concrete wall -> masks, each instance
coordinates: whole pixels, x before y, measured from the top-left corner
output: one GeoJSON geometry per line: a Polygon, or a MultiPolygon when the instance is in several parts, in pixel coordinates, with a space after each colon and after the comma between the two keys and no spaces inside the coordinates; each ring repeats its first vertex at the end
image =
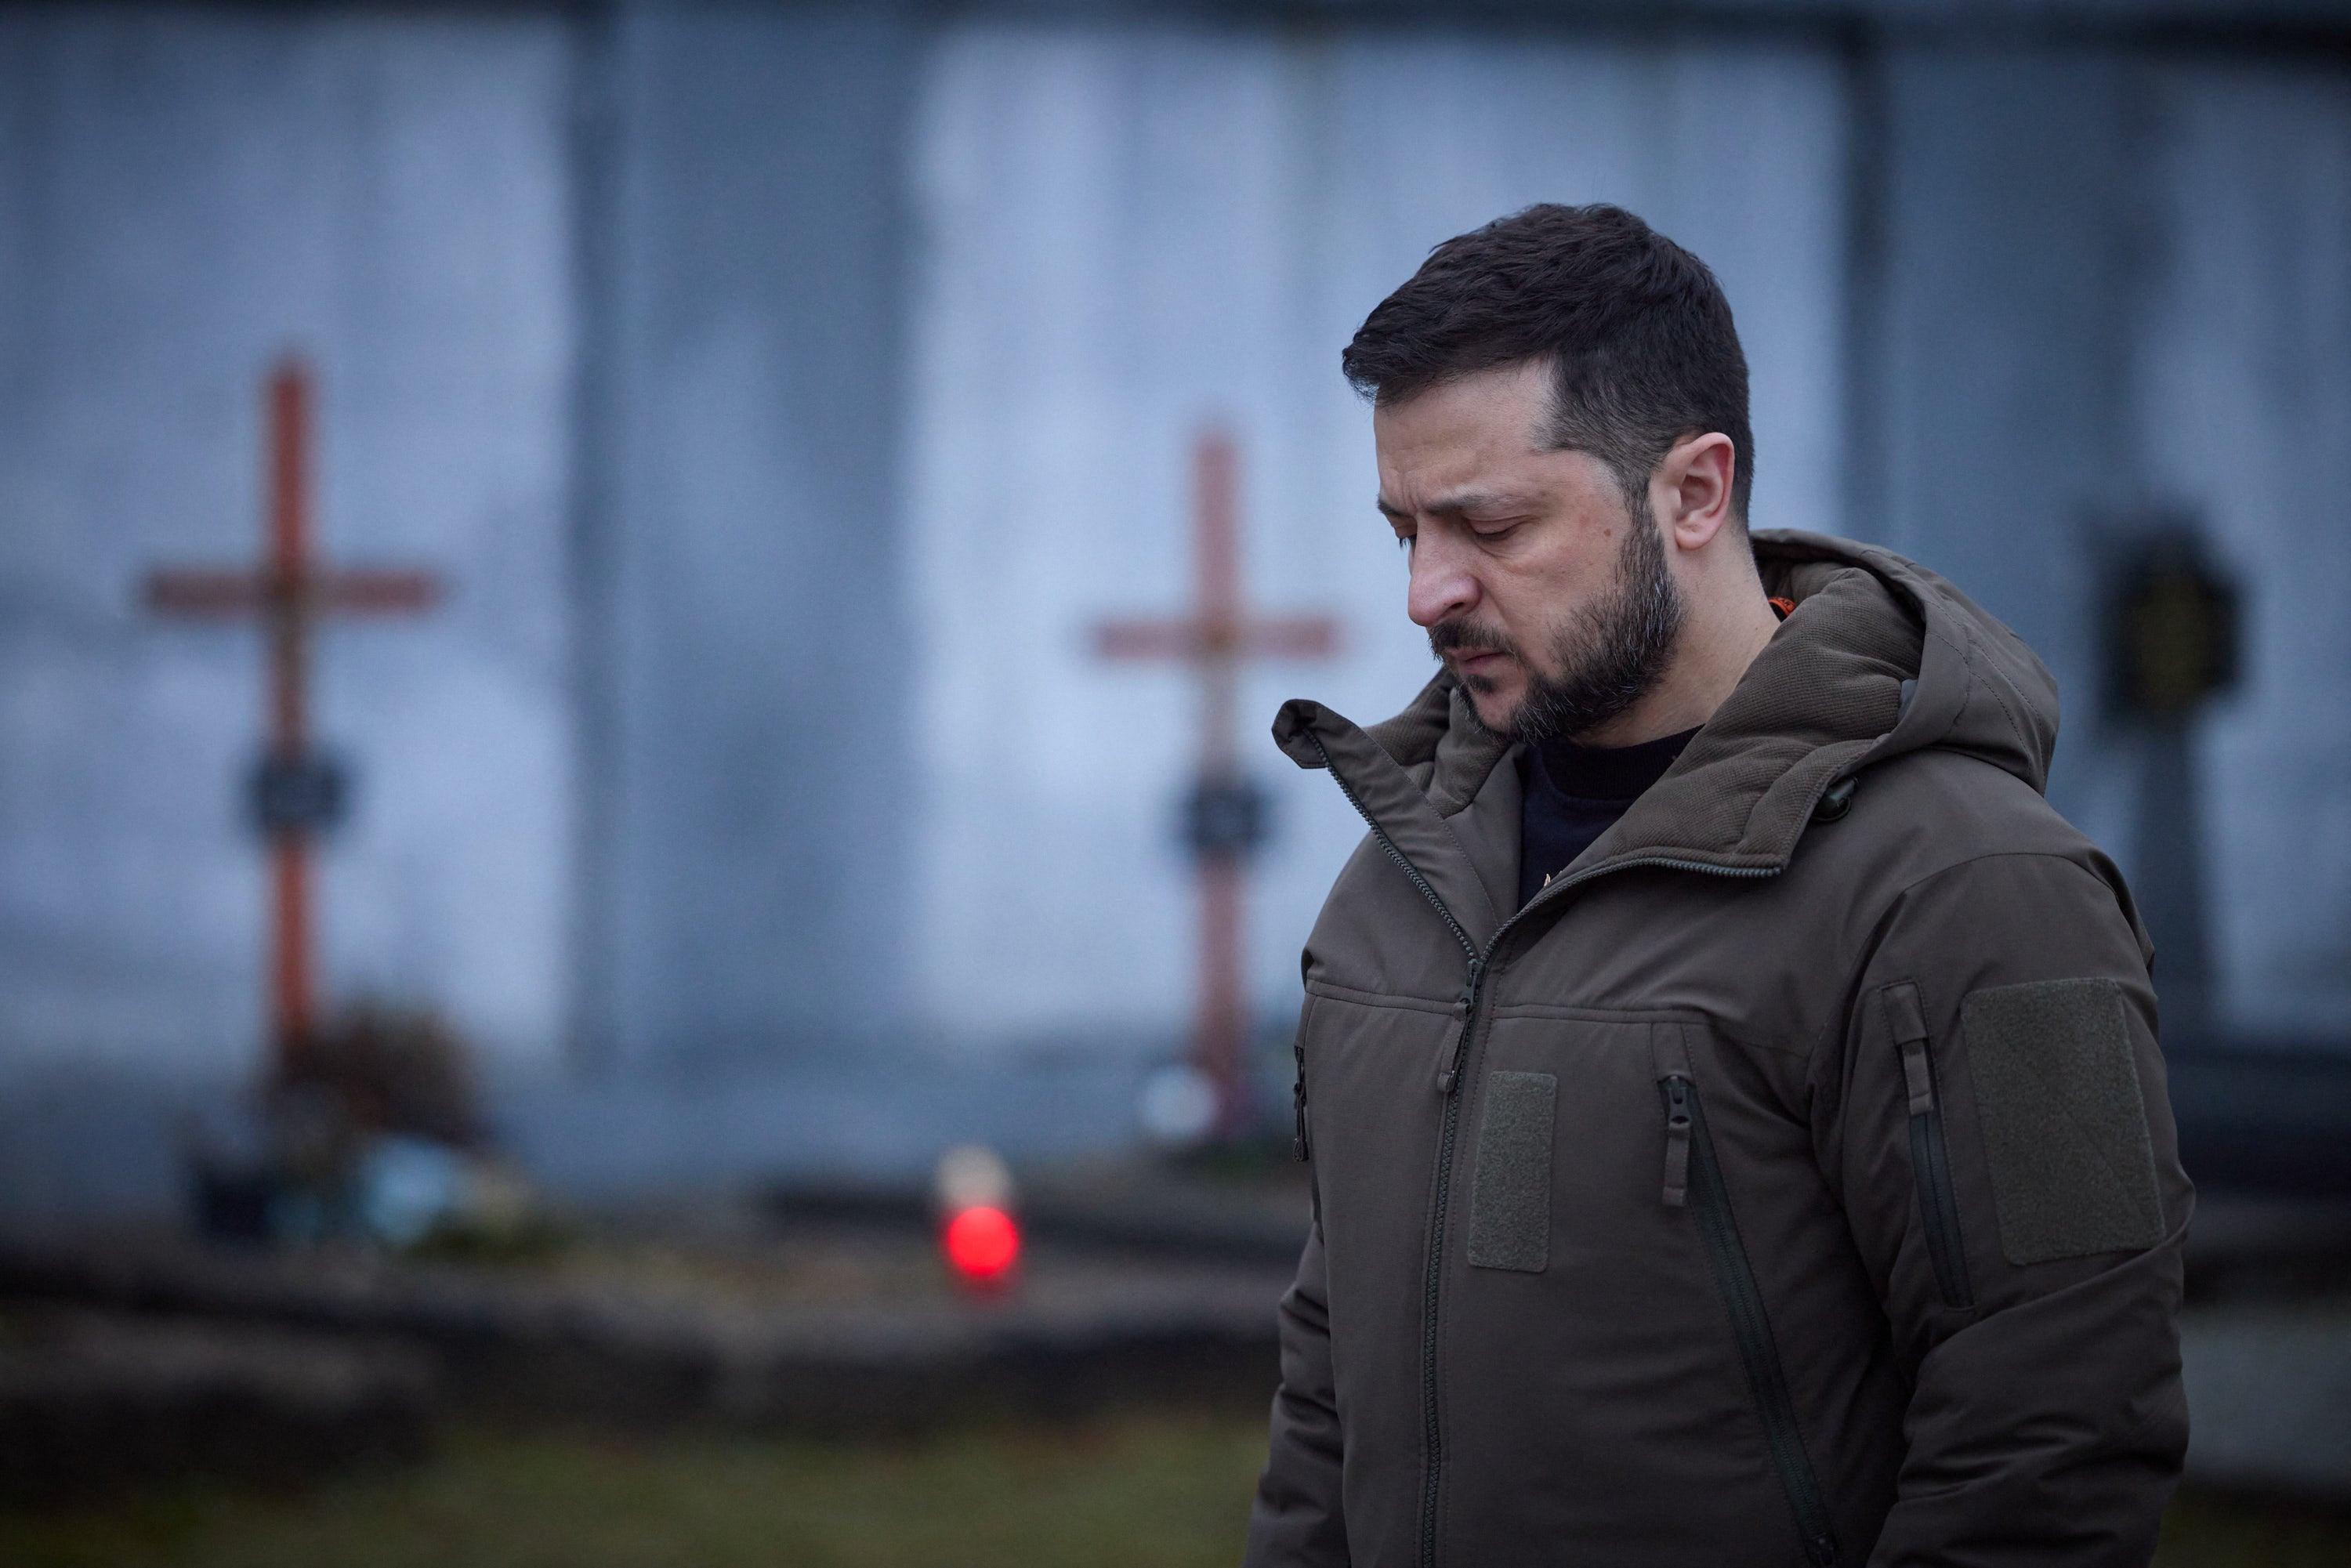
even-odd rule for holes
{"type": "MultiPolygon", "coordinates": [[[[2181,886],[2199,881],[2215,984],[2214,1021],[2225,1031],[2346,1041],[2351,1029],[2351,820],[2342,782],[2351,756],[2351,548],[2341,497],[2351,476],[2351,74],[2091,50],[1939,46],[1893,50],[1879,86],[1884,247],[1866,261],[1865,367],[1872,386],[1855,424],[1865,464],[1850,528],[1920,557],[2017,628],[2059,674],[2066,716],[2050,793],[2061,809],[2113,852],[2167,915],[2181,886]],[[2153,760],[2146,737],[2102,708],[2098,605],[2113,544],[2168,515],[2190,517],[2248,592],[2244,677],[2191,741],[2199,827],[2195,837],[2155,841],[2138,830],[2140,773],[2153,760]]],[[[2180,956],[2184,935],[2158,929],[2158,943],[2180,956]]]]}
{"type": "Polygon", "coordinates": [[[2146,225],[2151,150],[2132,109],[2139,70],[2106,51],[1924,47],[1894,50],[1881,67],[1884,216],[1876,316],[1867,323],[1870,372],[1881,393],[1858,410],[1876,483],[1856,494],[1850,530],[1922,559],[2015,628],[2060,678],[2064,721],[2051,785],[2052,800],[2094,837],[2118,851],[2128,846],[2134,808],[2128,763],[2098,737],[2097,528],[2147,504],[2131,423],[2133,356],[2149,286],[2146,225]]]}
{"type": "MultiPolygon", "coordinates": [[[[2160,152],[2157,207],[2163,265],[2137,360],[2136,435],[2151,491],[2201,516],[2218,558],[2243,584],[2249,609],[2242,685],[2210,714],[2202,747],[2203,834],[2220,1018],[2238,1029],[2351,1048],[2351,72],[2241,67],[2164,69],[2150,81],[2160,152]]],[[[2164,847],[2137,845],[2141,861],[2164,847]]]]}
{"type": "Polygon", "coordinates": [[[261,868],[242,789],[261,732],[261,648],[253,630],[157,624],[139,608],[141,575],[158,563],[246,564],[262,547],[261,380],[274,357],[294,349],[314,362],[322,393],[316,458],[320,542],[334,560],[419,563],[446,574],[453,597],[426,622],[327,631],[317,668],[317,731],[355,765],[356,813],[325,855],[321,917],[326,988],[434,1003],[503,1062],[550,1061],[564,1020],[571,804],[564,541],[571,361],[566,35],[549,21],[99,8],[0,13],[0,1074],[51,1063],[216,1075],[243,1069],[262,1037],[261,868]]]}
{"type": "Polygon", "coordinates": [[[260,1040],[262,883],[238,787],[260,727],[260,652],[250,631],[155,626],[135,597],[152,564],[250,559],[259,541],[259,379],[286,347],[311,353],[323,381],[321,532],[330,555],[435,565],[455,595],[430,622],[326,634],[320,727],[359,768],[358,814],[326,859],[327,987],[437,1002],[528,1092],[507,1102],[517,1147],[581,1186],[821,1164],[912,1164],[960,1131],[1062,1149],[1127,1136],[1134,1073],[1181,1037],[1191,975],[1190,889],[1172,817],[1194,750],[1193,692],[1178,673],[1096,663],[1086,633],[1105,614],[1176,612],[1188,594],[1186,448],[1211,419],[1241,438],[1249,583],[1261,606],[1336,612],[1342,657],[1250,674],[1241,738],[1278,810],[1251,912],[1253,994],[1273,1023],[1293,1004],[1295,947],[1357,826],[1339,798],[1260,742],[1277,701],[1302,692],[1365,719],[1394,710],[1429,668],[1370,495],[1368,420],[1334,370],[1346,335],[1435,241],[1532,199],[1625,202],[1714,262],[1739,311],[1757,377],[1758,518],[1881,538],[1949,573],[2044,650],[2068,691],[2057,801],[2141,872],[2201,855],[2227,1025],[2339,1038],[2351,988],[2347,579],[2351,105],[2334,68],[1938,34],[1868,55],[1855,39],[1335,27],[901,21],[861,8],[646,5],[575,16],[47,8],[0,12],[0,1208],[160,1202],[172,1176],[162,1083],[238,1081],[260,1040]],[[2189,507],[2253,590],[2248,680],[2207,727],[2201,849],[2137,843],[2134,738],[2097,713],[2094,617],[2101,531],[2156,507],[2189,507]]]}
{"type": "Polygon", "coordinates": [[[908,741],[897,447],[903,394],[902,178],[914,41],[901,25],[841,12],[650,7],[627,10],[598,45],[604,118],[590,243],[598,318],[583,589],[599,643],[586,701],[594,762],[581,1018],[590,1059],[616,1067],[862,1049],[902,1015],[908,741]]]}

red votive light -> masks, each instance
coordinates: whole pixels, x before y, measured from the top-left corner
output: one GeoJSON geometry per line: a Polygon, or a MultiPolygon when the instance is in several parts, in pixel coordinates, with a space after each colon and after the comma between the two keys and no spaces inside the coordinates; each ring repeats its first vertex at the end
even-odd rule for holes
{"type": "Polygon", "coordinates": [[[1018,1260],[1020,1239],[1016,1223],[1003,1209],[983,1205],[958,1209],[948,1221],[944,1233],[944,1245],[949,1262],[967,1281],[977,1285],[992,1285],[1002,1281],[1018,1260]]]}

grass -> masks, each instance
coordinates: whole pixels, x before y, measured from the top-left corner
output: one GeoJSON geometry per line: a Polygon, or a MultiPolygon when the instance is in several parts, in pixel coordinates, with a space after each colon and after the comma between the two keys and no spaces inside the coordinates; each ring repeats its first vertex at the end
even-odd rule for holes
{"type": "Polygon", "coordinates": [[[350,1478],[288,1497],[189,1488],[93,1510],[0,1516],[0,1563],[14,1568],[1048,1568],[1113,1563],[1172,1568],[1239,1561],[1248,1498],[1264,1449],[1261,1424],[1206,1417],[1131,1416],[1089,1427],[967,1432],[914,1443],[840,1445],[714,1436],[640,1440],[571,1436],[456,1434],[431,1463],[403,1471],[350,1478]]]}
{"type": "MultiPolygon", "coordinates": [[[[1249,1495],[1264,1450],[1261,1423],[1228,1416],[1131,1414],[1082,1427],[974,1429],[903,1444],[834,1444],[716,1435],[638,1439],[565,1434],[455,1433],[429,1464],[356,1476],[287,1495],[193,1485],[75,1511],[0,1513],[0,1563],[9,1568],[1184,1568],[1238,1563],[1249,1495]]],[[[2157,1568],[2311,1568],[2351,1563],[2351,1514],[2189,1494],[2167,1517],[2157,1568]]]]}
{"type": "Polygon", "coordinates": [[[2351,1511],[2317,1505],[2203,1495],[2191,1492],[2179,1496],[2166,1516],[2155,1568],[2340,1568],[2351,1560],[2351,1511]]]}

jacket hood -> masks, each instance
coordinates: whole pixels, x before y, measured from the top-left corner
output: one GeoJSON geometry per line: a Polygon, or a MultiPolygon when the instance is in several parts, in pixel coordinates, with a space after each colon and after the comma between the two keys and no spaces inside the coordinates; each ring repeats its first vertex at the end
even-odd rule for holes
{"type": "MultiPolygon", "coordinates": [[[[1827,790],[1874,765],[1931,747],[1972,756],[2043,790],[2056,737],[2059,705],[2054,677],[2021,639],[1941,577],[1886,549],[1797,530],[1756,530],[1751,541],[1766,592],[1796,602],[1775,634],[1667,773],[1578,860],[1577,876],[1629,862],[1682,861],[1718,870],[1759,873],[1782,869],[1827,790]]],[[[1438,827],[1476,796],[1513,744],[1480,729],[1448,672],[1440,672],[1401,715],[1364,730],[1311,700],[1286,703],[1274,722],[1275,742],[1301,767],[1332,767],[1363,808],[1390,829],[1438,827]]]]}

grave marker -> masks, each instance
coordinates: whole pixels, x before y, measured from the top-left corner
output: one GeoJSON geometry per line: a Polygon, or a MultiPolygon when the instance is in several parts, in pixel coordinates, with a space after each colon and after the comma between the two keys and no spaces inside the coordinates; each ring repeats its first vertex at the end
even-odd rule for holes
{"type": "Polygon", "coordinates": [[[254,569],[172,568],[153,571],[145,583],[145,604],[158,614],[186,619],[256,618],[266,628],[269,696],[266,741],[251,781],[254,816],[269,846],[272,889],[269,921],[273,1066],[281,1074],[314,1038],[317,1017],[313,968],[310,850],[314,839],[339,821],[349,792],[343,770],[313,747],[309,716],[309,638],[316,622],[329,616],[413,614],[433,607],[442,593],[439,579],[425,570],[392,569],[332,570],[311,559],[310,454],[311,381],[306,366],[290,358],[273,370],[265,395],[270,434],[264,561],[254,569]]]}
{"type": "Polygon", "coordinates": [[[1234,729],[1242,663],[1252,658],[1314,659],[1330,656],[1338,648],[1339,624],[1327,614],[1256,616],[1248,610],[1241,569],[1236,450],[1228,434],[1210,429],[1197,437],[1194,453],[1194,604],[1189,613],[1174,619],[1113,619],[1097,625],[1094,648],[1104,659],[1172,661],[1188,664],[1197,677],[1200,703],[1196,776],[1186,803],[1186,835],[1194,856],[1198,894],[1198,970],[1192,1061],[1216,1089],[1216,1129],[1235,1131],[1246,1113],[1244,1049],[1248,1030],[1244,928],[1245,863],[1265,836],[1263,797],[1241,769],[1234,729]]]}

